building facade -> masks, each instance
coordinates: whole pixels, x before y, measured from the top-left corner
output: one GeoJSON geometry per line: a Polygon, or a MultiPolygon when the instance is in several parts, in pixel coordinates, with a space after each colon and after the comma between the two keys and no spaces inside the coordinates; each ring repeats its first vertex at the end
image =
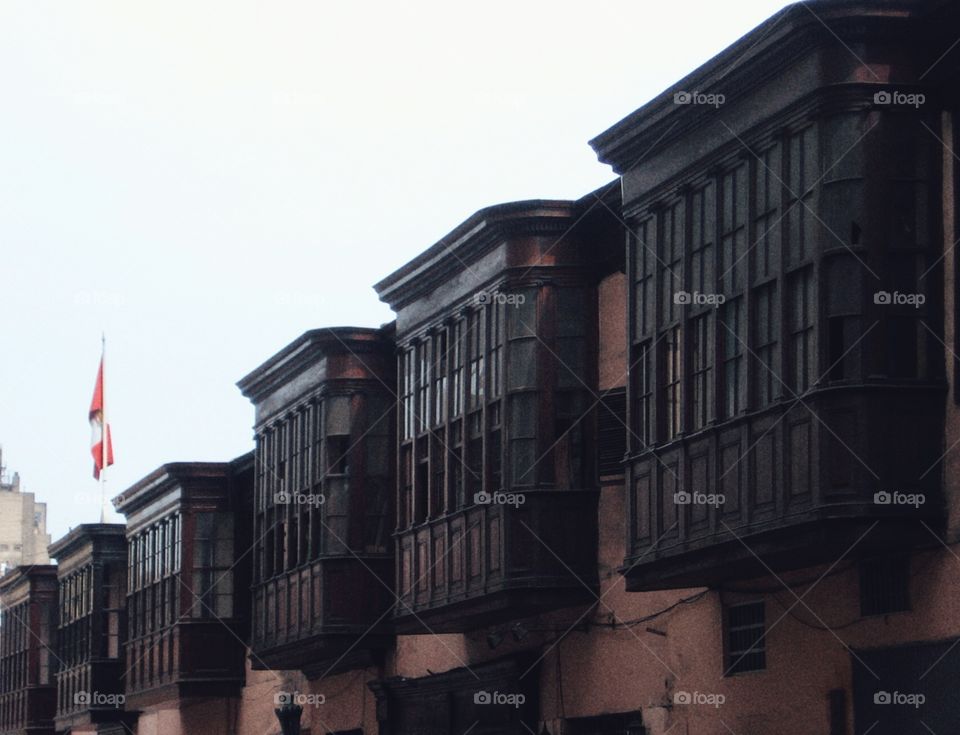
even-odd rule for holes
{"type": "Polygon", "coordinates": [[[47,548],[52,540],[46,530],[47,512],[46,503],[37,503],[34,493],[21,491],[19,474],[14,472],[12,476],[7,475],[0,448],[0,569],[9,569],[22,565],[50,563],[47,548]]]}
{"type": "MultiPolygon", "coordinates": [[[[254,408],[255,451],[233,462],[166,464],[115,500],[127,519],[123,685],[128,726],[140,735],[166,733],[278,734],[281,717],[298,719],[303,735],[727,735],[952,733],[960,715],[952,684],[960,677],[958,554],[960,507],[956,220],[960,7],[940,0],[822,0],[788,7],[590,143],[618,179],[576,201],[532,200],[485,207],[374,287],[397,317],[380,329],[345,327],[310,330],[238,383],[254,408]]],[[[84,527],[60,542],[60,657],[71,656],[72,627],[109,594],[65,617],[94,552],[80,550],[84,527]]],[[[23,712],[22,681],[51,682],[11,638],[5,620],[0,660],[18,686],[0,695],[0,711],[23,712]]],[[[63,708],[83,678],[81,654],[60,665],[60,710],[38,725],[63,732],[89,723],[90,710],[63,708]]],[[[31,595],[55,605],[56,592],[27,585],[28,571],[0,583],[17,611],[31,595]]]]}

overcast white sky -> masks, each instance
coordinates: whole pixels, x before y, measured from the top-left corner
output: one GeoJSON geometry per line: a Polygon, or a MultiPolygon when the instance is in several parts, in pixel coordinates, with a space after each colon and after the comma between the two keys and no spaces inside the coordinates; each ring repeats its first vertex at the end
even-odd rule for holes
{"type": "Polygon", "coordinates": [[[520,198],[576,198],[613,178],[610,169],[597,163],[588,141],[785,5],[782,0],[708,0],[567,2],[532,0],[478,3],[222,2],[47,2],[39,0],[4,0],[0,5],[0,309],[0,435],[5,465],[47,504],[54,540],[78,523],[98,520],[97,483],[92,479],[87,414],[104,330],[108,339],[107,388],[117,463],[109,475],[112,496],[166,461],[229,459],[251,449],[252,408],[235,387],[235,381],[308,328],[336,325],[375,326],[393,318],[370,286],[420,252],[481,206],[520,198]]]}

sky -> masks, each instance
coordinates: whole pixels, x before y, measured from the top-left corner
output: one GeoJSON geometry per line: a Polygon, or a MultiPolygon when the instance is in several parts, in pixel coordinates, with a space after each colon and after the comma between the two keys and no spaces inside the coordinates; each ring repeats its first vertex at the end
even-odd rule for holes
{"type": "Polygon", "coordinates": [[[48,503],[48,528],[55,540],[77,524],[99,520],[99,486],[92,476],[88,412],[104,333],[107,341],[106,391],[116,459],[106,486],[111,497],[167,461],[225,461],[251,450],[253,409],[235,382],[309,328],[342,325],[377,326],[393,318],[371,286],[422,251],[479,208],[504,201],[537,198],[578,198],[614,178],[586,143],[787,4],[781,0],[739,0],[734,5],[706,0],[568,2],[564,1],[356,3],[342,2],[51,2],[43,0],[1,0],[0,9],[0,438],[7,472],[19,471],[23,488],[48,503]]]}

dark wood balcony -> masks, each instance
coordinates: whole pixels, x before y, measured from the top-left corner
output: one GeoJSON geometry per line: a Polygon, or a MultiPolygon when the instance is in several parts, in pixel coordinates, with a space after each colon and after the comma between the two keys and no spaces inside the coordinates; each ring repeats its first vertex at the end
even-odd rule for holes
{"type": "Polygon", "coordinates": [[[55,731],[52,718],[56,703],[56,689],[51,686],[29,686],[14,692],[0,694],[0,711],[4,725],[0,731],[4,735],[53,735],[55,731]]]}
{"type": "Polygon", "coordinates": [[[253,599],[255,627],[250,656],[254,669],[300,669],[310,678],[321,677],[359,667],[376,661],[379,653],[391,642],[389,610],[394,598],[392,590],[393,557],[389,554],[359,554],[323,558],[268,580],[254,587],[253,599]]]}
{"type": "Polygon", "coordinates": [[[53,735],[56,704],[56,687],[53,677],[56,660],[54,651],[57,604],[57,568],[53,565],[32,565],[15,567],[0,578],[0,733],[7,735],[29,733],[33,735],[53,735]]]}
{"type": "Polygon", "coordinates": [[[250,662],[254,669],[299,669],[312,679],[375,663],[390,641],[390,610],[393,602],[392,501],[393,354],[390,328],[379,330],[343,327],[308,331],[238,383],[256,407],[257,436],[253,560],[253,606],[250,662]]]}
{"type": "Polygon", "coordinates": [[[936,541],[929,529],[941,528],[945,519],[938,462],[942,453],[942,387],[930,384],[843,387],[819,390],[800,403],[790,401],[693,434],[634,457],[630,463],[629,508],[629,549],[622,570],[630,591],[720,584],[725,580],[814,565],[936,541]],[[675,493],[687,493],[678,503],[675,493]]]}
{"type": "Polygon", "coordinates": [[[125,611],[127,571],[126,527],[122,524],[82,524],[50,546],[50,553],[58,560],[59,620],[57,639],[58,652],[56,727],[58,731],[80,730],[95,725],[105,726],[110,723],[117,727],[132,727],[137,713],[126,713],[124,706],[124,659],[123,642],[127,636],[125,611]]]}
{"type": "Polygon", "coordinates": [[[494,503],[474,505],[403,531],[397,534],[400,596],[397,603],[396,624],[400,632],[462,632],[484,625],[558,608],[569,607],[593,600],[597,587],[596,553],[598,492],[582,490],[533,490],[522,493],[522,504],[494,503]]]}
{"type": "Polygon", "coordinates": [[[135,710],[178,698],[238,695],[244,682],[246,645],[248,635],[250,567],[246,551],[251,545],[249,522],[252,513],[253,457],[252,452],[228,463],[176,463],[164,465],[125,491],[113,503],[127,518],[128,572],[126,607],[128,639],[125,643],[126,662],[124,678],[127,709],[135,710]]]}

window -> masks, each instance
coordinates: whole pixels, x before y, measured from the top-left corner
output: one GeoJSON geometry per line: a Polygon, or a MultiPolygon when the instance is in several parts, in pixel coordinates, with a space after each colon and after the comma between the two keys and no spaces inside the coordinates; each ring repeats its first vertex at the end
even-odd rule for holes
{"type": "Polygon", "coordinates": [[[524,302],[506,311],[507,355],[506,375],[508,402],[507,428],[509,439],[510,479],[512,485],[532,485],[536,483],[536,466],[538,409],[537,376],[537,292],[530,288],[522,292],[524,302]]]}
{"type": "Polygon", "coordinates": [[[681,430],[681,385],[682,381],[680,327],[674,327],[666,332],[662,340],[662,347],[663,365],[662,370],[664,378],[663,397],[663,425],[664,439],[669,441],[678,436],[681,430]]]}
{"type": "Polygon", "coordinates": [[[682,314],[682,305],[676,295],[683,289],[683,272],[684,218],[683,203],[679,202],[662,211],[660,218],[661,223],[660,283],[661,293],[661,326],[671,326],[680,319],[682,314]]]}
{"type": "Polygon", "coordinates": [[[693,193],[691,197],[691,272],[690,284],[692,291],[700,293],[711,293],[715,291],[714,246],[716,226],[715,205],[715,184],[709,183],[703,188],[693,193]]]}
{"type": "Polygon", "coordinates": [[[780,146],[775,145],[759,154],[755,166],[754,234],[755,243],[752,248],[754,278],[758,281],[763,281],[779,271],[779,262],[781,218],[779,212],[782,184],[780,146]]]}
{"type": "Polygon", "coordinates": [[[744,356],[745,327],[742,298],[728,300],[721,308],[720,317],[721,321],[720,340],[722,347],[722,382],[721,413],[724,418],[733,418],[745,408],[743,383],[745,377],[743,368],[744,356]]]}
{"type": "Polygon", "coordinates": [[[756,364],[755,383],[755,401],[757,407],[763,407],[771,403],[777,395],[779,384],[777,367],[775,363],[777,338],[779,332],[777,303],[775,283],[756,289],[754,305],[755,313],[753,321],[754,329],[754,351],[756,364]]]}
{"type": "Polygon", "coordinates": [[[693,425],[694,430],[702,429],[713,419],[712,393],[712,346],[714,337],[713,330],[713,314],[708,312],[692,320],[692,339],[693,425]]]}
{"type": "Polygon", "coordinates": [[[324,441],[326,448],[324,475],[349,475],[351,444],[350,440],[351,428],[351,397],[343,395],[333,395],[324,400],[325,422],[324,420],[325,436],[324,441]]]}
{"type": "Polygon", "coordinates": [[[451,417],[459,417],[462,411],[464,362],[463,339],[463,320],[457,320],[452,328],[451,347],[452,373],[451,400],[451,417]]]}
{"type": "Polygon", "coordinates": [[[722,292],[729,295],[739,292],[743,287],[746,264],[747,183],[746,178],[747,164],[744,163],[721,177],[721,224],[719,278],[719,284],[722,292]]]}
{"type": "Polygon", "coordinates": [[[758,601],[728,606],[726,610],[727,636],[726,644],[727,660],[725,675],[766,669],[765,628],[765,606],[763,601],[758,601]]]}
{"type": "Polygon", "coordinates": [[[414,388],[415,374],[414,349],[405,350],[402,358],[401,399],[401,435],[404,440],[414,437],[414,388]]]}
{"type": "Polygon", "coordinates": [[[819,168],[816,131],[812,125],[789,138],[786,186],[786,195],[784,221],[788,238],[786,252],[788,260],[791,264],[799,264],[806,260],[814,251],[814,241],[817,223],[813,215],[815,200],[815,187],[819,178],[819,168]]]}
{"type": "Polygon", "coordinates": [[[468,409],[473,410],[481,406],[484,399],[484,379],[485,327],[483,309],[477,309],[468,315],[466,336],[467,340],[469,357],[468,384],[468,409]]]}
{"type": "Polygon", "coordinates": [[[798,394],[808,390],[816,379],[814,372],[814,316],[813,291],[811,270],[807,268],[793,275],[790,282],[790,296],[789,301],[791,368],[789,375],[791,388],[798,394]]]}
{"type": "Polygon", "coordinates": [[[630,369],[633,401],[631,421],[632,425],[632,437],[638,445],[633,448],[640,450],[646,449],[653,441],[652,419],[653,413],[653,362],[651,345],[649,341],[634,346],[630,369]]]}
{"type": "Polygon", "coordinates": [[[418,344],[416,349],[417,359],[416,396],[416,404],[414,422],[416,435],[426,430],[430,423],[430,340],[424,340],[418,344]]]}
{"type": "Polygon", "coordinates": [[[195,618],[228,618],[233,616],[233,515],[229,513],[200,512],[195,515],[195,533],[192,592],[194,597],[190,615],[195,618]]]}
{"type": "Polygon", "coordinates": [[[909,587],[909,573],[910,561],[908,556],[883,558],[861,561],[859,567],[860,605],[861,616],[882,615],[910,610],[909,587]]]}
{"type": "Polygon", "coordinates": [[[654,220],[651,218],[644,221],[638,226],[632,252],[634,287],[634,318],[634,332],[636,337],[648,335],[653,331],[655,310],[654,287],[654,280],[656,257],[656,248],[654,220]]]}
{"type": "Polygon", "coordinates": [[[447,382],[447,358],[448,354],[447,341],[447,333],[445,329],[441,329],[433,338],[433,397],[432,426],[443,424],[446,420],[447,382]]]}

